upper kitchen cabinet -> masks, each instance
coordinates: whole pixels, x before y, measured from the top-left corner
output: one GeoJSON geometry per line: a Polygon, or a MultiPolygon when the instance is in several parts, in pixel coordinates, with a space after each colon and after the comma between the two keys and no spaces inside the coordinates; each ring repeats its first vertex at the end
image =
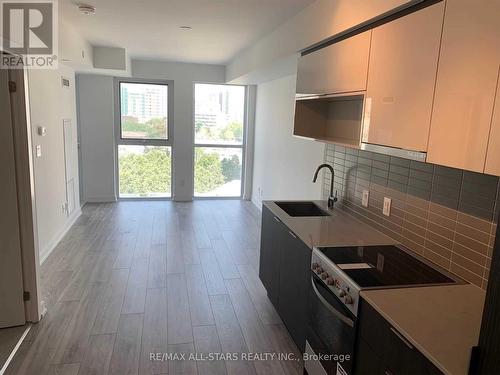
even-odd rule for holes
{"type": "Polygon", "coordinates": [[[417,151],[426,151],[428,140],[435,83],[444,13],[445,2],[441,2],[373,29],[371,46],[363,129],[362,142],[417,151]]]}
{"type": "MultiPolygon", "coordinates": [[[[450,0],[447,1],[432,120],[427,161],[438,164],[479,172],[484,172],[487,148],[496,90],[500,59],[500,1],[490,0],[478,2],[467,0],[450,0]]],[[[500,143],[497,112],[496,117],[497,124],[492,130],[492,140],[485,172],[499,174],[499,154],[497,154],[500,143]]]]}
{"type": "Polygon", "coordinates": [[[500,176],[500,68],[499,70],[499,78],[496,93],[496,100],[494,108],[493,119],[491,123],[491,128],[487,152],[486,156],[485,173],[493,175],[500,176]]]}
{"type": "Polygon", "coordinates": [[[300,57],[298,65],[297,82],[296,93],[300,96],[306,95],[331,94],[360,91],[365,91],[370,47],[370,41],[371,31],[368,31],[341,41],[300,57]]]}

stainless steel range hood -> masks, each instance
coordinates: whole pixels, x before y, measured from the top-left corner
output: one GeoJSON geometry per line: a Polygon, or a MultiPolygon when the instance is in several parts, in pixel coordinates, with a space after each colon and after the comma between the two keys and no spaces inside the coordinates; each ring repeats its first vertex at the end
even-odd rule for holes
{"type": "Polygon", "coordinates": [[[407,150],[399,148],[373,144],[362,142],[360,146],[361,149],[364,150],[381,154],[403,158],[417,161],[421,162],[425,162],[426,160],[427,153],[425,152],[407,150]]]}

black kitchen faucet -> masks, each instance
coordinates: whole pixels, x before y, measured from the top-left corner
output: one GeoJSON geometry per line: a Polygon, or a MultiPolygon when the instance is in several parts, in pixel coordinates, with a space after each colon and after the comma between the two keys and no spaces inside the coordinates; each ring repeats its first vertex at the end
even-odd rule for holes
{"type": "Polygon", "coordinates": [[[319,171],[323,168],[326,168],[330,170],[332,176],[331,177],[331,182],[330,191],[328,199],[328,208],[332,208],[334,207],[334,203],[337,202],[337,191],[335,192],[335,196],[333,195],[334,185],[334,180],[335,176],[333,167],[331,165],[324,163],[326,164],[321,164],[317,169],[314,175],[313,179],[313,183],[315,183],[317,179],[319,171]]]}

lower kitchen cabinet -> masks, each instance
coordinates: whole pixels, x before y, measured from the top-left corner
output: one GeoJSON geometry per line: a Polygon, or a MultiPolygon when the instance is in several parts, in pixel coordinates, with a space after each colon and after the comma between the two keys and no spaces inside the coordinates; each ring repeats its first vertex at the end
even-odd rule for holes
{"type": "Polygon", "coordinates": [[[299,239],[289,230],[282,244],[280,255],[280,269],[279,300],[278,311],[297,346],[303,352],[305,347],[307,324],[307,300],[309,288],[311,254],[311,250],[299,239]]]}
{"type": "Polygon", "coordinates": [[[363,375],[384,374],[384,367],[382,362],[380,358],[374,350],[367,344],[363,338],[358,338],[357,345],[357,351],[355,359],[356,366],[355,373],[358,374],[363,375]]]}
{"type": "Polygon", "coordinates": [[[305,348],[305,339],[307,324],[307,299],[309,287],[309,276],[311,257],[311,250],[284,225],[265,205],[262,212],[262,224],[260,258],[259,276],[267,292],[269,298],[272,302],[298,348],[303,352],[305,348]]]}
{"type": "Polygon", "coordinates": [[[285,225],[270,211],[267,207],[263,206],[262,213],[261,242],[260,255],[259,276],[263,284],[267,291],[268,297],[276,309],[278,309],[280,268],[280,248],[282,240],[287,234],[285,225]]]}
{"type": "Polygon", "coordinates": [[[377,312],[367,303],[362,300],[359,311],[358,318],[358,328],[355,361],[355,374],[370,375],[396,375],[400,374],[409,375],[428,375],[441,374],[443,373],[439,370],[377,312]]]}

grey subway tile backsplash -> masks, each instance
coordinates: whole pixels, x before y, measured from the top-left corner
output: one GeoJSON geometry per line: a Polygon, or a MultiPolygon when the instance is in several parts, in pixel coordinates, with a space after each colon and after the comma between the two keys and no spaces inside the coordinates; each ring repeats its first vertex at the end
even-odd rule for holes
{"type": "MultiPolygon", "coordinates": [[[[350,213],[397,240],[408,248],[485,290],[487,284],[497,219],[500,209],[500,189],[498,177],[471,172],[359,150],[328,144],[325,151],[325,161],[335,168],[335,187],[338,191],[342,206],[350,213]],[[384,196],[392,199],[391,217],[382,216],[382,208],[384,196]],[[369,208],[362,207],[361,202],[362,191],[366,189],[370,191],[369,208]]],[[[324,195],[328,193],[330,180],[328,175],[324,182],[324,195]]]]}

